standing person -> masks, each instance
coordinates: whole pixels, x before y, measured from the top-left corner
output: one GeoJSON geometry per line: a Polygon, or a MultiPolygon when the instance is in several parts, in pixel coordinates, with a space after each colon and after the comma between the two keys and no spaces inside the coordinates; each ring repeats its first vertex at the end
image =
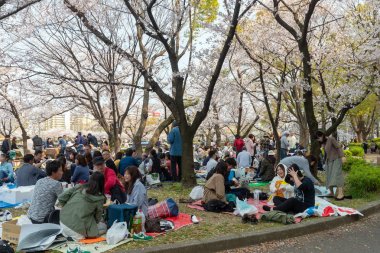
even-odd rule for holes
{"type": "Polygon", "coordinates": [[[85,141],[83,137],[81,132],[78,132],[77,137],[75,143],[81,145],[79,144],[84,145],[85,143],[85,141]]]}
{"type": "Polygon", "coordinates": [[[3,153],[0,156],[0,185],[2,185],[4,183],[13,183],[14,181],[14,173],[12,164],[9,162],[8,161],[8,155],[3,153]]]}
{"type": "Polygon", "coordinates": [[[108,150],[104,150],[102,153],[102,155],[105,161],[106,167],[110,168],[110,169],[114,170],[115,174],[118,175],[118,170],[113,160],[109,151],[108,150]]]}
{"type": "Polygon", "coordinates": [[[47,163],[46,168],[47,177],[40,180],[36,183],[33,194],[32,201],[30,207],[28,211],[28,218],[35,224],[47,223],[49,214],[55,210],[54,206],[56,202],[58,197],[63,191],[62,186],[59,180],[61,180],[63,174],[62,167],[60,162],[56,160],[47,163]]]}
{"type": "Polygon", "coordinates": [[[293,164],[297,164],[299,168],[303,171],[303,174],[312,180],[314,184],[319,185],[320,185],[319,181],[312,175],[311,171],[311,167],[314,167],[317,163],[317,159],[313,156],[312,155],[307,158],[305,158],[302,153],[292,156],[286,157],[278,162],[288,167],[289,167],[293,164]]]}
{"type": "Polygon", "coordinates": [[[182,139],[179,127],[176,121],[174,121],[172,125],[172,129],[169,134],[167,139],[170,144],[171,169],[171,172],[173,181],[177,181],[177,182],[181,181],[182,171],[181,163],[182,153],[182,139]],[[177,171],[177,165],[178,167],[178,174],[177,171]]]}
{"type": "Polygon", "coordinates": [[[18,149],[17,142],[17,138],[15,137],[12,138],[11,146],[11,150],[13,150],[18,149]]]}
{"type": "Polygon", "coordinates": [[[132,166],[136,166],[138,167],[139,165],[138,161],[134,157],[135,154],[135,150],[131,148],[128,148],[126,151],[126,156],[120,160],[119,169],[119,173],[122,175],[124,175],[127,168],[127,167],[132,166]]]}
{"type": "Polygon", "coordinates": [[[287,139],[289,135],[289,132],[288,131],[284,131],[281,138],[281,142],[280,155],[280,159],[282,159],[286,157],[287,157],[288,152],[289,148],[289,143],[287,139]]]}
{"type": "Polygon", "coordinates": [[[11,146],[10,137],[9,135],[6,135],[5,138],[2,143],[1,148],[1,152],[4,154],[9,154],[7,153],[11,150],[11,146]]]}
{"type": "Polygon", "coordinates": [[[245,144],[246,148],[248,152],[249,153],[250,153],[252,161],[251,159],[251,166],[252,166],[254,158],[254,157],[256,154],[256,144],[257,146],[256,142],[255,137],[253,134],[249,134],[248,137],[248,138],[245,144]]]}
{"type": "Polygon", "coordinates": [[[368,145],[367,141],[364,141],[362,145],[363,149],[365,154],[367,154],[368,148],[369,145],[368,145]]]}
{"type": "Polygon", "coordinates": [[[58,200],[63,207],[60,213],[60,224],[63,230],[62,234],[66,237],[70,237],[75,240],[79,240],[85,238],[93,238],[101,236],[101,227],[99,224],[101,221],[103,213],[103,206],[106,200],[104,187],[105,185],[105,178],[103,174],[99,172],[94,172],[90,178],[88,184],[82,185],[78,185],[70,189],[59,195],[58,200]]]}
{"type": "Polygon", "coordinates": [[[236,151],[237,156],[243,149],[244,145],[244,140],[239,136],[241,135],[236,135],[235,138],[234,145],[233,145],[236,151]]]}
{"type": "Polygon", "coordinates": [[[260,147],[261,151],[265,154],[263,155],[267,155],[270,149],[270,141],[269,136],[270,135],[266,134],[262,137],[264,138],[260,141],[260,147]]]}
{"type": "Polygon", "coordinates": [[[242,151],[238,154],[237,159],[238,168],[247,168],[251,166],[252,162],[252,158],[251,154],[247,151],[246,147],[243,147],[242,151]]]}
{"type": "Polygon", "coordinates": [[[47,138],[46,144],[46,148],[54,148],[54,144],[51,138],[47,138]]]}
{"type": "Polygon", "coordinates": [[[95,147],[99,147],[98,141],[96,137],[90,133],[89,132],[87,136],[88,142],[88,144],[93,145],[95,147]]]}
{"type": "Polygon", "coordinates": [[[323,130],[318,130],[316,134],[316,138],[321,145],[324,146],[325,153],[326,175],[326,185],[330,191],[330,196],[334,196],[333,188],[337,186],[336,195],[336,200],[344,200],[344,194],[343,190],[344,184],[344,179],[342,169],[342,157],[344,157],[343,151],[336,139],[332,136],[326,136],[323,130]]]}
{"type": "Polygon", "coordinates": [[[119,203],[123,203],[126,201],[126,197],[124,188],[118,179],[114,171],[111,169],[105,166],[105,162],[103,158],[104,157],[95,157],[93,160],[94,170],[99,172],[103,174],[105,179],[104,190],[105,194],[111,195],[111,200],[113,201],[117,199],[119,203]]]}
{"type": "Polygon", "coordinates": [[[287,139],[289,144],[289,149],[290,153],[294,153],[296,149],[297,140],[295,135],[292,131],[287,139]]]}
{"type": "Polygon", "coordinates": [[[36,152],[38,150],[42,150],[43,148],[43,142],[42,138],[37,135],[36,134],[34,138],[33,136],[32,142],[33,140],[33,148],[36,152]]]}
{"type": "Polygon", "coordinates": [[[59,137],[58,139],[60,151],[61,154],[65,154],[64,153],[66,149],[67,142],[66,139],[66,135],[62,136],[64,137],[59,137]]]}
{"type": "Polygon", "coordinates": [[[125,180],[125,186],[127,197],[127,203],[137,205],[138,209],[141,209],[145,216],[147,217],[148,211],[148,204],[147,191],[145,187],[141,182],[141,175],[137,167],[135,166],[130,166],[125,172],[124,178],[125,180]]]}

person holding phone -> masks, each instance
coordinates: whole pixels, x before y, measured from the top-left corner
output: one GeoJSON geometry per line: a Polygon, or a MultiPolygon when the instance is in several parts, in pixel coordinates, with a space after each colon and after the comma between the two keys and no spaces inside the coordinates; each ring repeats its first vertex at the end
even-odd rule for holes
{"type": "Polygon", "coordinates": [[[305,211],[306,209],[315,205],[315,190],[313,181],[309,178],[303,175],[299,168],[295,163],[289,167],[287,176],[284,181],[294,186],[294,190],[295,196],[288,199],[277,196],[273,198],[273,202],[275,205],[275,207],[263,206],[263,209],[266,211],[278,210],[287,213],[292,213],[296,214],[305,211]]]}

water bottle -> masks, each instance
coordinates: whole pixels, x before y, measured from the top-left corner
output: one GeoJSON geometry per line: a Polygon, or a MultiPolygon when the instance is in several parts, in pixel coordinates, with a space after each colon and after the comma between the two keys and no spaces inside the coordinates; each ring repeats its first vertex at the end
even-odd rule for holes
{"type": "Polygon", "coordinates": [[[259,196],[261,192],[260,190],[255,190],[254,193],[254,201],[255,205],[258,205],[260,201],[259,198],[259,196]]]}

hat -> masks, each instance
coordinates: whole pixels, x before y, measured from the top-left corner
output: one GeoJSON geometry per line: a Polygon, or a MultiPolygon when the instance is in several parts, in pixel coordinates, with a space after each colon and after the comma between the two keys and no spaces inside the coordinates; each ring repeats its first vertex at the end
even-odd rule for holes
{"type": "Polygon", "coordinates": [[[68,141],[66,145],[66,147],[71,147],[75,145],[70,141],[68,141]]]}
{"type": "Polygon", "coordinates": [[[268,151],[268,155],[270,155],[274,156],[275,154],[273,150],[269,150],[271,151],[268,151]]]}
{"type": "Polygon", "coordinates": [[[99,156],[97,158],[96,156],[93,160],[93,165],[97,165],[104,164],[105,161],[104,161],[103,157],[99,156]]]}

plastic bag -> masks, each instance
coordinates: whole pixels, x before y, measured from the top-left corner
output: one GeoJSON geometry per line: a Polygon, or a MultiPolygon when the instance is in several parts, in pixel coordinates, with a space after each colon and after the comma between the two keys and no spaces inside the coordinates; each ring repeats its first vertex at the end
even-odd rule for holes
{"type": "Polygon", "coordinates": [[[244,201],[242,201],[237,198],[236,201],[236,208],[234,212],[235,216],[236,215],[244,216],[245,214],[249,214],[249,215],[258,213],[258,209],[254,206],[247,203],[247,199],[244,199],[244,201]]]}
{"type": "Polygon", "coordinates": [[[112,245],[116,244],[123,240],[129,233],[126,222],[117,222],[115,221],[111,227],[107,232],[106,237],[107,244],[112,245]]]}
{"type": "Polygon", "coordinates": [[[203,186],[197,186],[195,187],[194,187],[189,195],[191,199],[196,200],[198,200],[203,198],[204,190],[203,186]]]}
{"type": "Polygon", "coordinates": [[[17,221],[17,225],[20,226],[30,224],[32,224],[31,220],[25,215],[21,215],[19,219],[17,221]]]}
{"type": "Polygon", "coordinates": [[[159,174],[157,173],[154,173],[146,175],[146,182],[147,182],[149,186],[154,185],[162,183],[161,182],[159,178],[159,174]]]}

